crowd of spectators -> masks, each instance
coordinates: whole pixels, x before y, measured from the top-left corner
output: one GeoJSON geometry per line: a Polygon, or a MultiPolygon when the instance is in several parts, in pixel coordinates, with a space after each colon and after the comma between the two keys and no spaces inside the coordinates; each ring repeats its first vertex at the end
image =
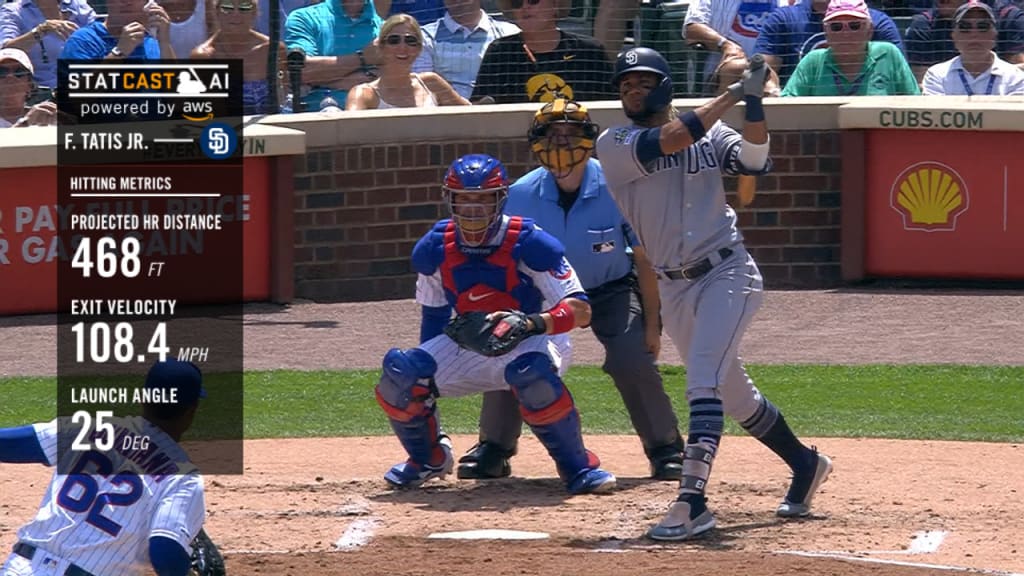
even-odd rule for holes
{"type": "MultiPolygon", "coordinates": [[[[244,62],[244,106],[247,114],[330,107],[339,110],[550,101],[558,97],[584,101],[616,99],[610,83],[611,64],[626,38],[629,20],[637,15],[638,0],[601,0],[590,36],[578,32],[579,26],[564,26],[572,0],[279,0],[279,45],[271,47],[269,0],[104,0],[101,15],[85,0],[8,0],[0,6],[0,45],[6,57],[0,81],[5,106],[13,106],[14,94],[24,94],[21,113],[4,119],[0,125],[30,122],[45,116],[32,106],[52,98],[59,58],[79,59],[236,58],[244,62]],[[302,55],[300,94],[290,95],[286,62],[289,52],[302,55]],[[271,49],[278,54],[278,77],[269,81],[266,72],[271,49]]],[[[680,35],[685,43],[707,55],[699,75],[699,95],[713,96],[738,79],[753,54],[763,54],[772,71],[767,94],[789,96],[931,94],[1024,95],[1024,0],[874,0],[870,6],[863,0],[691,0],[680,35]]]]}

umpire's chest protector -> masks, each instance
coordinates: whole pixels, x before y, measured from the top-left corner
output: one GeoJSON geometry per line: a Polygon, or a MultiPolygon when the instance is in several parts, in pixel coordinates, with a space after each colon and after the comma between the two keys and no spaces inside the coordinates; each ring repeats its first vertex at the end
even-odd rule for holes
{"type": "Polygon", "coordinates": [[[440,274],[446,298],[459,314],[474,311],[490,312],[509,309],[519,310],[528,314],[540,312],[543,298],[530,276],[520,270],[520,263],[525,255],[534,248],[530,241],[534,231],[533,221],[511,216],[503,225],[493,242],[489,246],[469,247],[460,245],[454,223],[450,220],[440,221],[429,234],[431,267],[440,274]]]}

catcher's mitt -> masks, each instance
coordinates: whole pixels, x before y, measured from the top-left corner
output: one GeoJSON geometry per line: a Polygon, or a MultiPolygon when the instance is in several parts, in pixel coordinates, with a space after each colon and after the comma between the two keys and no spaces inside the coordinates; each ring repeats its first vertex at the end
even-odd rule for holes
{"type": "Polygon", "coordinates": [[[193,541],[192,545],[193,551],[189,576],[226,576],[226,570],[223,558],[217,547],[202,528],[193,541]]]}
{"type": "Polygon", "coordinates": [[[547,329],[539,314],[530,316],[518,311],[501,311],[489,314],[484,312],[468,312],[458,316],[445,327],[445,333],[462,348],[490,357],[501,356],[516,348],[520,342],[531,336],[544,333],[547,329]],[[528,320],[532,321],[532,329],[528,320]]]}

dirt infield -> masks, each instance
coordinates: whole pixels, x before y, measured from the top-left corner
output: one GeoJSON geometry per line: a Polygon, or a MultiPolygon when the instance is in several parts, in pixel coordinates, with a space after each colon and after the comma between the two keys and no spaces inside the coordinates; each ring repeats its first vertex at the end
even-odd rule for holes
{"type": "MultiPolygon", "coordinates": [[[[263,440],[246,442],[246,475],[239,477],[207,477],[208,530],[227,552],[230,574],[317,575],[605,575],[685,573],[698,574],[875,574],[1024,573],[1024,548],[1021,544],[1023,447],[1009,444],[922,442],[827,438],[811,440],[834,459],[836,470],[817,498],[812,518],[783,522],[772,514],[788,483],[787,469],[761,445],[746,437],[725,438],[709,492],[720,529],[696,543],[662,546],[640,537],[675,495],[675,485],[649,481],[639,442],[633,437],[595,436],[587,441],[620,480],[620,490],[608,495],[568,497],[554,477],[553,465],[533,437],[525,437],[513,465],[514,479],[481,483],[447,479],[419,491],[395,492],[385,489],[379,476],[402,455],[394,438],[263,440]],[[544,533],[547,539],[521,541],[428,539],[432,533],[501,528],[544,533]]],[[[912,363],[935,362],[1024,365],[1024,292],[953,292],[846,291],[840,292],[770,292],[743,345],[745,359],[760,363],[912,363]]],[[[246,365],[248,369],[373,367],[387,347],[413,345],[418,322],[412,301],[361,304],[250,306],[246,319],[246,365]]],[[[0,372],[7,374],[53,374],[53,317],[0,318],[0,372]]],[[[0,467],[0,547],[13,544],[15,528],[31,516],[50,473],[44,468],[4,465],[0,467]]],[[[600,351],[590,335],[580,334],[574,353],[575,363],[600,363],[600,351]]],[[[455,437],[458,454],[472,445],[473,437],[455,437]]],[[[678,363],[678,356],[666,347],[664,362],[678,363]]]]}

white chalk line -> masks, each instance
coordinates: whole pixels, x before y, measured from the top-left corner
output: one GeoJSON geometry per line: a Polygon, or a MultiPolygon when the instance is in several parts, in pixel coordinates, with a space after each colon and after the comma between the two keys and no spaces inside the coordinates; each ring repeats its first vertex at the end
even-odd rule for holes
{"type": "Polygon", "coordinates": [[[868,563],[882,564],[950,571],[957,571],[976,574],[983,574],[993,576],[1024,576],[1024,574],[998,570],[919,562],[915,562],[858,556],[839,552],[810,552],[790,550],[781,550],[774,553],[815,558],[826,558],[868,563]]]}
{"type": "Polygon", "coordinates": [[[376,518],[360,518],[351,522],[339,539],[335,542],[334,546],[336,550],[350,551],[360,548],[368,544],[372,540],[378,521],[376,518]]]}

